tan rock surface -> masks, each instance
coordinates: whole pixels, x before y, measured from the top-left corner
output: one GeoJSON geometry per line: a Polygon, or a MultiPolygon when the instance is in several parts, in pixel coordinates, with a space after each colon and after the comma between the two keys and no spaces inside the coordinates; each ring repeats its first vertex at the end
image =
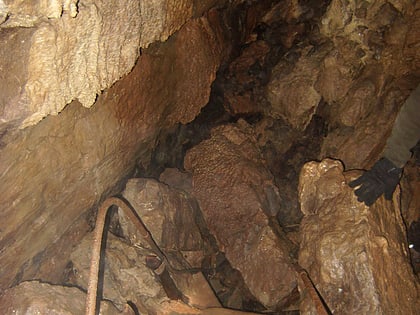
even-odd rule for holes
{"type": "MultiPolygon", "coordinates": [[[[100,93],[131,71],[139,55],[140,48],[146,48],[153,42],[166,40],[192,18],[194,9],[194,1],[190,0],[118,1],[109,0],[105,1],[37,1],[33,2],[14,0],[0,6],[0,24],[3,15],[8,18],[0,26],[0,69],[9,69],[8,59],[16,58],[15,53],[19,54],[19,67],[12,69],[13,75],[9,75],[2,70],[0,85],[10,85],[17,90],[0,108],[1,123],[12,123],[23,128],[37,123],[44,117],[60,113],[67,104],[76,99],[85,107],[91,107],[100,93]],[[21,31],[22,27],[31,27],[30,31],[21,31]],[[19,46],[16,52],[13,46],[19,46]]],[[[196,88],[201,91],[202,85],[196,88]]],[[[211,5],[210,0],[205,5],[211,5]]]]}
{"type": "Polygon", "coordinates": [[[290,65],[286,62],[281,62],[277,64],[273,70],[272,76],[267,87],[267,97],[271,105],[271,115],[276,118],[280,117],[289,123],[292,127],[303,131],[309,123],[321,99],[321,96],[314,87],[317,78],[319,73],[320,63],[319,57],[315,55],[310,57],[306,57],[311,47],[307,47],[302,53],[303,57],[298,60],[292,69],[290,65]]]}
{"type": "Polygon", "coordinates": [[[0,223],[1,236],[0,243],[3,250],[0,254],[0,288],[4,289],[28,276],[26,272],[32,265],[31,259],[45,250],[51,242],[55,242],[82,213],[95,206],[102,194],[108,194],[116,184],[132,170],[137,159],[146,164],[149,162],[151,149],[157,132],[178,122],[191,120],[208,101],[211,85],[222,54],[221,43],[206,19],[202,18],[192,21],[168,42],[143,53],[132,72],[100,96],[93,108],[87,109],[74,102],[59,115],[46,118],[36,126],[19,131],[2,130],[0,162],[0,191],[3,208],[0,223]],[[198,82],[201,88],[195,90],[198,82]]]}
{"type": "MultiPolygon", "coordinates": [[[[18,79],[21,92],[12,102],[2,105],[6,107],[9,117],[2,117],[4,122],[16,120],[20,127],[26,127],[36,123],[49,114],[57,115],[68,104],[77,98],[84,107],[91,107],[97,98],[97,94],[128,73],[132,68],[138,56],[139,42],[141,31],[139,23],[141,17],[138,2],[134,1],[122,2],[107,1],[101,2],[88,1],[79,4],[77,15],[73,16],[66,14],[54,19],[45,19],[53,15],[58,15],[58,11],[62,6],[57,5],[54,13],[42,12],[33,14],[47,15],[37,23],[33,32],[24,41],[31,44],[23,53],[23,72],[15,72],[13,78],[3,77],[6,82],[18,79]]],[[[2,54],[13,53],[8,47],[13,38],[8,41],[0,43],[2,54]]],[[[6,31],[10,33],[22,33],[18,27],[6,31]]],[[[38,10],[50,10],[42,7],[38,10]]],[[[17,6],[21,10],[25,9],[17,6]]]]}
{"type": "MultiPolygon", "coordinates": [[[[357,201],[352,189],[346,183],[357,176],[358,172],[344,173],[342,164],[335,160],[326,159],[321,162],[309,162],[304,166],[300,175],[299,192],[301,207],[305,216],[301,224],[302,239],[299,256],[299,262],[309,273],[318,290],[333,313],[344,314],[417,314],[419,307],[419,284],[409,263],[408,250],[404,226],[398,204],[399,194],[395,192],[393,201],[385,201],[382,197],[370,208],[357,201]]],[[[301,311],[308,308],[303,304],[301,311]]],[[[308,311],[303,314],[313,314],[308,311]]]]}
{"type": "MultiPolygon", "coordinates": [[[[8,289],[0,298],[0,314],[24,314],[28,315],[45,314],[52,314],[69,315],[84,314],[86,294],[76,287],[67,287],[38,282],[39,281],[32,281],[28,282],[24,282],[15,287],[8,289]]],[[[112,315],[121,314],[108,300],[101,302],[101,310],[100,314],[112,315]]],[[[132,313],[127,311],[127,315],[132,313]]]]}
{"type": "Polygon", "coordinates": [[[268,307],[274,307],[290,294],[296,284],[293,272],[288,262],[288,254],[282,246],[281,241],[269,226],[267,214],[274,216],[277,211],[279,193],[272,181],[272,176],[265,167],[254,138],[252,128],[243,121],[235,125],[231,125],[215,128],[212,132],[212,137],[188,151],[185,160],[185,167],[193,174],[193,194],[198,200],[210,232],[214,234],[220,247],[233,267],[239,270],[251,292],[262,304],[268,307]]]}
{"type": "MultiPolygon", "coordinates": [[[[103,278],[103,293],[102,298],[112,301],[122,312],[127,301],[131,301],[136,305],[144,305],[150,299],[154,299],[154,303],[167,299],[164,289],[155,276],[152,270],[147,267],[145,258],[151,251],[133,247],[109,233],[107,236],[107,241],[105,253],[104,273],[103,278]]],[[[75,248],[71,256],[72,266],[72,275],[70,278],[70,283],[86,289],[89,278],[89,271],[93,240],[91,233],[75,248]]]]}
{"type": "MultiPolygon", "coordinates": [[[[168,253],[181,251],[201,253],[203,259],[204,241],[201,236],[200,229],[196,222],[197,211],[196,206],[186,193],[172,188],[153,179],[135,178],[128,181],[122,195],[130,203],[144,223],[161,249],[168,253]]],[[[119,213],[121,227],[125,236],[134,244],[140,244],[147,247],[141,234],[123,212],[119,213]]]]}
{"type": "Polygon", "coordinates": [[[9,0],[3,1],[0,1],[0,27],[32,27],[42,20],[51,19],[57,19],[64,15],[68,15],[73,18],[77,16],[78,12],[78,0],[56,0],[48,1],[36,0],[32,1],[16,0],[9,0]]]}
{"type": "Polygon", "coordinates": [[[323,63],[315,88],[330,105],[330,131],[321,148],[320,159],[328,156],[342,160],[348,169],[359,168],[369,168],[380,156],[392,126],[396,113],[413,88],[417,86],[420,73],[420,55],[418,51],[420,2],[393,1],[389,2],[380,0],[367,2],[332,0],[320,24],[321,34],[327,37],[333,44],[333,49],[323,63]]]}

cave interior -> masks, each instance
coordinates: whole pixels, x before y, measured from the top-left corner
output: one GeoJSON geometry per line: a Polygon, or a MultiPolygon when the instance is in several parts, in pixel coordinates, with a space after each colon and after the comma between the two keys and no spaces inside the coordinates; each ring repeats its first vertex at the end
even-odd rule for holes
{"type": "Polygon", "coordinates": [[[298,0],[226,1],[128,1],[125,5],[115,1],[80,0],[22,5],[17,1],[0,1],[0,193],[2,206],[0,225],[0,314],[77,314],[85,312],[92,259],[98,261],[99,275],[94,304],[104,314],[415,314],[420,308],[420,146],[415,146],[391,201],[381,197],[370,208],[357,200],[348,182],[370,169],[381,156],[400,108],[420,82],[419,1],[298,0]],[[125,201],[127,209],[109,202],[99,255],[93,251],[101,207],[111,197],[125,201]],[[126,214],[133,210],[136,218],[126,214]]]}

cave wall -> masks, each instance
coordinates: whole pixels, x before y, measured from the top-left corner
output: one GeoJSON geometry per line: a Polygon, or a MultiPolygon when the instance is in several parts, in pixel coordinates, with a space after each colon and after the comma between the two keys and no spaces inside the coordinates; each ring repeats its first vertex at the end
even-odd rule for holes
{"type": "Polygon", "coordinates": [[[2,123],[12,123],[22,128],[35,124],[43,118],[51,114],[56,115],[70,102],[77,99],[84,107],[91,107],[95,102],[98,94],[131,71],[139,55],[140,48],[145,48],[155,41],[164,41],[195,15],[199,14],[218,1],[206,1],[198,5],[193,0],[175,1],[140,1],[134,0],[121,2],[112,0],[102,1],[87,1],[34,1],[23,3],[19,1],[7,1],[0,6],[0,23],[2,30],[0,41],[2,48],[0,52],[2,71],[1,81],[2,123]]]}
{"type": "MultiPolygon", "coordinates": [[[[83,215],[90,209],[95,209],[102,197],[118,191],[118,184],[128,177],[138,161],[147,166],[158,132],[179,122],[186,123],[194,119],[209,99],[211,85],[221,62],[229,52],[222,19],[216,9],[200,17],[209,8],[224,1],[133,1],[122,4],[117,1],[54,1],[36,1],[23,5],[21,1],[0,1],[0,178],[1,213],[0,228],[0,290],[27,278],[36,277],[39,268],[47,268],[40,262],[52,246],[71,247],[59,238],[65,233],[70,233],[74,239],[85,230],[68,228],[74,224],[90,229],[83,215]]],[[[348,168],[369,166],[380,154],[398,108],[420,79],[420,56],[418,49],[419,1],[388,1],[380,0],[367,2],[332,0],[324,16],[314,28],[313,36],[275,66],[268,88],[271,93],[269,115],[282,118],[298,129],[305,128],[314,114],[324,115],[329,123],[328,135],[323,141],[319,157],[331,156],[342,160],[348,168]],[[308,100],[302,92],[288,98],[283,97],[284,90],[291,90],[295,85],[310,89],[310,100],[317,100],[300,106],[308,100]]],[[[290,48],[299,35],[295,31],[304,15],[314,14],[312,10],[299,5],[297,0],[284,1],[267,19],[273,21],[279,16],[292,25],[282,44],[290,48]]],[[[59,256],[49,262],[49,268],[59,264],[59,256]]],[[[309,8],[312,1],[301,1],[309,8]]]]}
{"type": "MultiPolygon", "coordinates": [[[[2,93],[1,123],[0,188],[1,201],[0,244],[0,289],[26,278],[33,276],[50,244],[56,242],[81,215],[96,205],[102,196],[115,191],[116,185],[132,171],[137,160],[148,163],[155,136],[160,130],[179,122],[187,122],[193,119],[208,101],[210,86],[223,55],[223,43],[219,28],[213,26],[219,17],[216,12],[210,16],[192,19],[194,1],[184,1],[181,7],[179,2],[163,1],[146,2],[156,8],[142,9],[147,15],[139,16],[138,2],[99,1],[99,3],[79,2],[76,17],[68,16],[66,12],[44,19],[42,7],[27,7],[28,12],[32,12],[31,25],[23,25],[14,9],[24,10],[25,7],[9,5],[10,15],[0,33],[2,40],[0,52],[2,67],[9,66],[7,74],[2,70],[1,85],[8,93],[2,93]],[[103,34],[93,43],[91,25],[84,20],[86,6],[96,9],[96,23],[103,34]],[[144,51],[136,62],[140,49],[139,43],[145,46],[156,40],[163,40],[179,28],[178,32],[163,44],[156,44],[144,51]],[[84,73],[79,73],[71,66],[82,62],[84,73]],[[96,98],[98,91],[111,85],[120,77],[124,77],[96,98]],[[150,22],[149,28],[154,28],[155,34],[141,30],[150,22]],[[11,64],[6,64],[15,58],[16,52],[22,59],[11,64]],[[133,36],[135,42],[130,44],[126,36],[133,36]],[[78,28],[86,30],[83,36],[77,32],[78,28]],[[61,49],[57,49],[55,41],[60,41],[61,49]],[[92,51],[99,56],[93,61],[92,51]],[[36,89],[32,88],[34,82],[39,85],[36,89]],[[81,95],[89,95],[87,101],[81,95]],[[20,23],[8,25],[16,20],[20,23]]],[[[60,263],[58,257],[49,265],[52,269],[60,263]]]]}
{"type": "MultiPolygon", "coordinates": [[[[307,39],[301,41],[299,47],[293,47],[287,56],[279,61],[273,69],[271,79],[267,86],[267,98],[270,104],[270,115],[277,118],[282,118],[295,130],[304,130],[315,115],[323,117],[328,125],[327,134],[323,140],[318,158],[331,157],[342,160],[348,169],[370,167],[380,156],[400,106],[420,81],[420,57],[418,45],[419,1],[352,1],[332,0],[309,34],[307,39]]],[[[302,5],[295,23],[294,33],[298,33],[299,20],[311,12],[302,5]]]]}

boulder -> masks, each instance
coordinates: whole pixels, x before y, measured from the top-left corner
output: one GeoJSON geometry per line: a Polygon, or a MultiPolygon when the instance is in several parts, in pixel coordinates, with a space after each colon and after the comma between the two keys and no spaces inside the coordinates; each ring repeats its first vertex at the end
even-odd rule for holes
{"type": "MultiPolygon", "coordinates": [[[[312,280],[333,314],[417,314],[420,307],[419,284],[410,265],[404,224],[401,216],[399,204],[399,192],[395,193],[392,201],[388,201],[381,197],[373,206],[368,207],[358,201],[352,190],[347,183],[361,174],[357,171],[343,172],[343,166],[339,160],[325,159],[320,162],[310,162],[304,165],[300,174],[299,193],[301,208],[304,215],[301,225],[301,240],[299,256],[299,264],[307,270],[312,280]]],[[[304,300],[301,306],[301,314],[314,314],[307,305],[310,301],[304,300]]]]}

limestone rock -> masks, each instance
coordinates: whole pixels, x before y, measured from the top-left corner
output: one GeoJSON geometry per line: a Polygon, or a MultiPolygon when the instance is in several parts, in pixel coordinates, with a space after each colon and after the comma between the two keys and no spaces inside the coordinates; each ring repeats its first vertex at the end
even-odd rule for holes
{"type": "Polygon", "coordinates": [[[64,15],[68,15],[74,19],[78,13],[78,0],[62,0],[42,1],[40,0],[32,1],[10,0],[5,2],[2,0],[0,2],[0,27],[32,27],[42,20],[51,19],[57,19],[64,15]]]}
{"type": "MultiPolygon", "coordinates": [[[[31,281],[22,283],[5,291],[0,297],[0,314],[24,314],[28,315],[45,314],[58,314],[67,315],[84,314],[85,306],[86,294],[76,287],[67,287],[38,282],[39,281],[31,281]]],[[[100,314],[106,314],[110,315],[121,314],[109,301],[101,301],[100,314]]],[[[123,314],[133,314],[130,311],[123,314]]]]}
{"type": "Polygon", "coordinates": [[[259,100],[263,96],[259,96],[262,84],[265,83],[267,74],[263,73],[262,69],[267,55],[269,53],[270,49],[269,45],[264,41],[257,40],[244,49],[239,57],[232,62],[229,67],[229,72],[226,79],[229,83],[223,93],[224,97],[224,106],[228,112],[233,115],[244,114],[251,114],[263,111],[263,103],[259,100]]]}
{"type": "Polygon", "coordinates": [[[266,213],[271,216],[276,215],[279,198],[279,193],[273,182],[272,176],[266,169],[255,141],[252,129],[243,120],[236,125],[231,125],[218,127],[212,130],[212,136],[187,152],[185,160],[185,167],[193,174],[193,193],[196,197],[203,212],[209,230],[216,238],[220,248],[234,268],[239,270],[251,292],[262,304],[268,307],[274,307],[293,290],[296,284],[292,269],[288,262],[288,255],[281,246],[281,242],[268,225],[268,218],[266,213]]]}
{"type": "MultiPolygon", "coordinates": [[[[174,189],[153,179],[136,178],[128,180],[123,194],[124,198],[128,200],[150,232],[157,243],[163,250],[169,252],[173,251],[198,252],[203,252],[204,241],[201,236],[200,229],[196,222],[197,212],[196,206],[186,193],[174,189]]],[[[147,246],[139,233],[122,211],[119,212],[120,223],[125,236],[134,244],[140,244],[147,246]]]]}
{"type": "MultiPolygon", "coordinates": [[[[374,164],[382,152],[393,125],[398,109],[397,104],[403,104],[405,99],[410,94],[406,87],[411,85],[411,83],[402,82],[396,83],[384,89],[381,96],[374,92],[381,84],[380,82],[373,83],[372,81],[362,79],[360,83],[355,84],[351,91],[355,93],[344,98],[343,105],[338,106],[337,110],[341,110],[341,114],[336,115],[346,124],[354,124],[353,127],[348,126],[332,130],[323,141],[319,158],[330,156],[342,160],[347,169],[368,169],[374,164]],[[359,96],[366,96],[363,102],[358,102],[361,100],[359,96]],[[345,104],[349,105],[352,104],[351,108],[344,109],[345,104]]],[[[378,76],[376,80],[381,80],[378,76]]]]}
{"type": "Polygon", "coordinates": [[[271,113],[273,117],[281,117],[293,127],[300,130],[304,130],[309,123],[321,99],[321,95],[315,90],[314,85],[319,74],[320,60],[314,55],[311,57],[306,57],[311,47],[307,47],[302,53],[303,57],[299,58],[293,68],[285,62],[278,63],[273,70],[272,76],[267,87],[267,97],[271,105],[271,113]]]}
{"type": "MultiPolygon", "coordinates": [[[[158,300],[166,298],[165,292],[154,276],[153,271],[146,266],[145,257],[150,251],[135,248],[125,243],[109,233],[107,236],[107,246],[105,252],[104,274],[103,281],[103,298],[112,301],[122,311],[127,301],[131,301],[137,305],[141,305],[150,298],[154,298],[158,300]]],[[[91,233],[75,248],[71,255],[71,259],[73,268],[70,283],[86,289],[89,278],[90,262],[93,240],[91,233]]]]}
{"type": "MultiPolygon", "coordinates": [[[[315,88],[325,101],[332,105],[340,101],[348,92],[353,81],[353,76],[358,72],[353,68],[353,64],[358,64],[353,60],[346,60],[350,57],[341,55],[339,51],[333,49],[321,62],[319,74],[316,80],[315,88]]],[[[336,114],[341,115],[340,111],[338,109],[336,114]]],[[[343,106],[339,109],[348,109],[343,106]]]]}
{"type": "MultiPolygon", "coordinates": [[[[149,249],[141,247],[138,240],[134,242],[135,246],[128,244],[127,240],[118,238],[109,233],[107,237],[106,247],[104,254],[103,298],[112,301],[122,312],[128,300],[137,306],[141,312],[158,314],[162,314],[160,310],[162,304],[168,303],[170,299],[167,293],[168,283],[159,278],[160,273],[155,274],[147,263],[147,256],[156,254],[149,249]]],[[[195,308],[202,309],[221,306],[202,273],[177,272],[166,268],[176,287],[186,298],[180,305],[182,309],[191,311],[195,308]]],[[[71,255],[72,271],[69,280],[71,284],[86,288],[88,280],[92,243],[92,235],[88,235],[75,249],[71,255]]],[[[122,229],[128,235],[131,240],[136,239],[136,230],[128,232],[127,225],[121,213],[122,229]]],[[[173,266],[178,266],[177,261],[167,254],[169,263],[173,266]]],[[[188,227],[181,224],[179,228],[183,234],[188,227]]],[[[172,198],[172,194],[162,195],[160,197],[172,198]]],[[[178,241],[175,236],[172,242],[178,241]]],[[[152,198],[147,201],[152,204],[152,198]]],[[[169,233],[168,237],[174,236],[169,233]]],[[[167,223],[166,228],[170,230],[167,223]]],[[[133,186],[130,191],[133,192],[133,186]]]]}
{"type": "Polygon", "coordinates": [[[173,168],[166,168],[161,174],[159,178],[160,181],[174,188],[186,191],[186,192],[190,192],[192,188],[192,180],[191,176],[192,175],[187,172],[180,171],[179,169],[173,168]]]}
{"type": "MultiPolygon", "coordinates": [[[[403,174],[402,178],[400,182],[402,192],[401,201],[401,208],[404,219],[407,226],[410,226],[412,222],[420,220],[420,211],[418,211],[420,208],[420,168],[416,159],[420,159],[420,152],[418,151],[416,155],[405,165],[403,174]]],[[[417,146],[417,150],[419,150],[420,146],[417,146]]]]}
{"type": "Polygon", "coordinates": [[[146,47],[151,43],[158,40],[164,41],[172,34],[176,31],[192,16],[193,8],[193,1],[189,0],[154,0],[150,1],[140,1],[139,5],[141,14],[141,30],[140,47],[146,47]]]}
{"type": "Polygon", "coordinates": [[[258,315],[258,313],[248,312],[244,312],[236,310],[229,309],[218,307],[212,307],[204,309],[195,308],[187,305],[179,301],[175,301],[171,300],[173,301],[168,301],[162,302],[159,306],[157,314],[162,315],[258,315]]]}
{"type": "MultiPolygon", "coordinates": [[[[120,180],[128,177],[137,160],[145,164],[149,163],[151,150],[155,144],[155,137],[164,128],[169,128],[180,121],[187,122],[193,119],[208,101],[211,85],[223,53],[221,41],[206,18],[202,17],[191,22],[168,41],[143,52],[132,72],[98,97],[95,106],[88,109],[75,102],[69,105],[57,116],[48,116],[37,125],[19,131],[9,128],[0,127],[0,170],[3,217],[0,223],[2,251],[0,255],[0,288],[4,289],[25,279],[31,279],[42,260],[45,249],[60,238],[70,226],[88,210],[96,207],[96,202],[104,195],[115,193],[122,187],[120,180]],[[180,83],[179,77],[185,78],[180,83]]],[[[34,29],[19,29],[22,33],[15,39],[16,55],[20,57],[19,40],[30,38],[34,29]]],[[[11,98],[20,94],[19,86],[15,84],[14,92],[6,95],[11,98]]],[[[67,257],[55,257],[56,263],[66,263],[67,257]]],[[[14,29],[2,29],[1,34],[13,33],[14,29]]],[[[13,108],[17,111],[24,111],[24,106],[13,108]]],[[[83,18],[81,11],[76,18],[83,18]]],[[[21,64],[17,60],[12,65],[21,64]]],[[[0,83],[0,93],[4,89],[0,83]]]]}
{"type": "MultiPolygon", "coordinates": [[[[418,281],[413,274],[409,261],[405,230],[398,204],[399,195],[395,192],[393,201],[387,201],[382,197],[370,208],[358,202],[352,190],[346,183],[360,174],[356,172],[343,173],[343,166],[339,161],[326,159],[321,162],[309,162],[304,166],[300,175],[299,194],[302,211],[305,215],[301,224],[302,241],[300,245],[299,264],[308,271],[318,290],[333,313],[342,314],[417,314],[419,307],[418,281]]],[[[300,311],[308,309],[305,301],[300,311]]],[[[303,314],[313,314],[306,310],[303,314]]]]}
{"type": "MultiPolygon", "coordinates": [[[[164,41],[183,26],[192,17],[194,1],[190,0],[120,1],[100,1],[90,0],[81,2],[75,1],[40,1],[24,2],[16,0],[0,3],[0,21],[5,20],[0,29],[0,68],[9,69],[8,59],[16,58],[13,47],[17,46],[19,54],[19,67],[12,69],[13,75],[3,72],[0,78],[0,85],[15,87],[16,93],[0,106],[1,123],[12,123],[23,128],[37,123],[44,117],[60,113],[67,104],[76,99],[85,107],[90,107],[95,103],[98,94],[131,71],[139,55],[139,49],[148,47],[154,41],[164,41]],[[31,31],[23,31],[17,26],[31,27],[31,31]]],[[[201,86],[195,88],[201,91],[201,86]]]]}
{"type": "MultiPolygon", "coordinates": [[[[23,128],[36,123],[49,114],[57,115],[71,100],[78,99],[84,107],[92,107],[100,91],[111,85],[131,70],[138,56],[140,29],[140,13],[137,1],[119,2],[108,1],[100,2],[88,1],[79,4],[77,16],[65,15],[58,19],[44,20],[36,25],[35,30],[23,41],[31,43],[27,50],[21,52],[24,64],[22,72],[16,73],[12,78],[4,77],[6,85],[9,81],[19,80],[21,93],[16,95],[12,102],[3,105],[8,109],[9,116],[3,118],[3,122],[18,120],[23,128]],[[12,110],[16,107],[24,110],[12,110]]],[[[2,54],[14,53],[9,49],[10,45],[19,45],[13,41],[19,40],[14,34],[21,33],[19,27],[6,31],[15,38],[9,37],[1,43],[2,54]]]]}
{"type": "MultiPolygon", "coordinates": [[[[356,53],[362,58],[362,62],[372,62],[372,58],[378,60],[385,58],[395,59],[396,56],[388,55],[388,52],[398,46],[402,43],[392,39],[392,37],[397,34],[400,39],[406,36],[407,29],[406,25],[409,21],[410,14],[416,14],[414,8],[417,4],[398,0],[389,2],[380,0],[367,2],[332,0],[320,24],[320,30],[322,34],[330,38],[342,52],[347,51],[346,55],[350,55],[356,53]],[[399,28],[402,32],[397,31],[399,28]]],[[[401,54],[402,50],[394,53],[401,54]]]]}
{"type": "Polygon", "coordinates": [[[330,132],[323,143],[319,159],[329,156],[342,160],[347,168],[369,168],[380,156],[399,107],[412,89],[418,84],[419,64],[418,43],[419,32],[418,24],[420,13],[420,2],[392,1],[379,0],[367,2],[332,0],[320,23],[320,34],[326,37],[332,46],[323,63],[315,86],[317,90],[327,102],[330,120],[330,132]]]}

